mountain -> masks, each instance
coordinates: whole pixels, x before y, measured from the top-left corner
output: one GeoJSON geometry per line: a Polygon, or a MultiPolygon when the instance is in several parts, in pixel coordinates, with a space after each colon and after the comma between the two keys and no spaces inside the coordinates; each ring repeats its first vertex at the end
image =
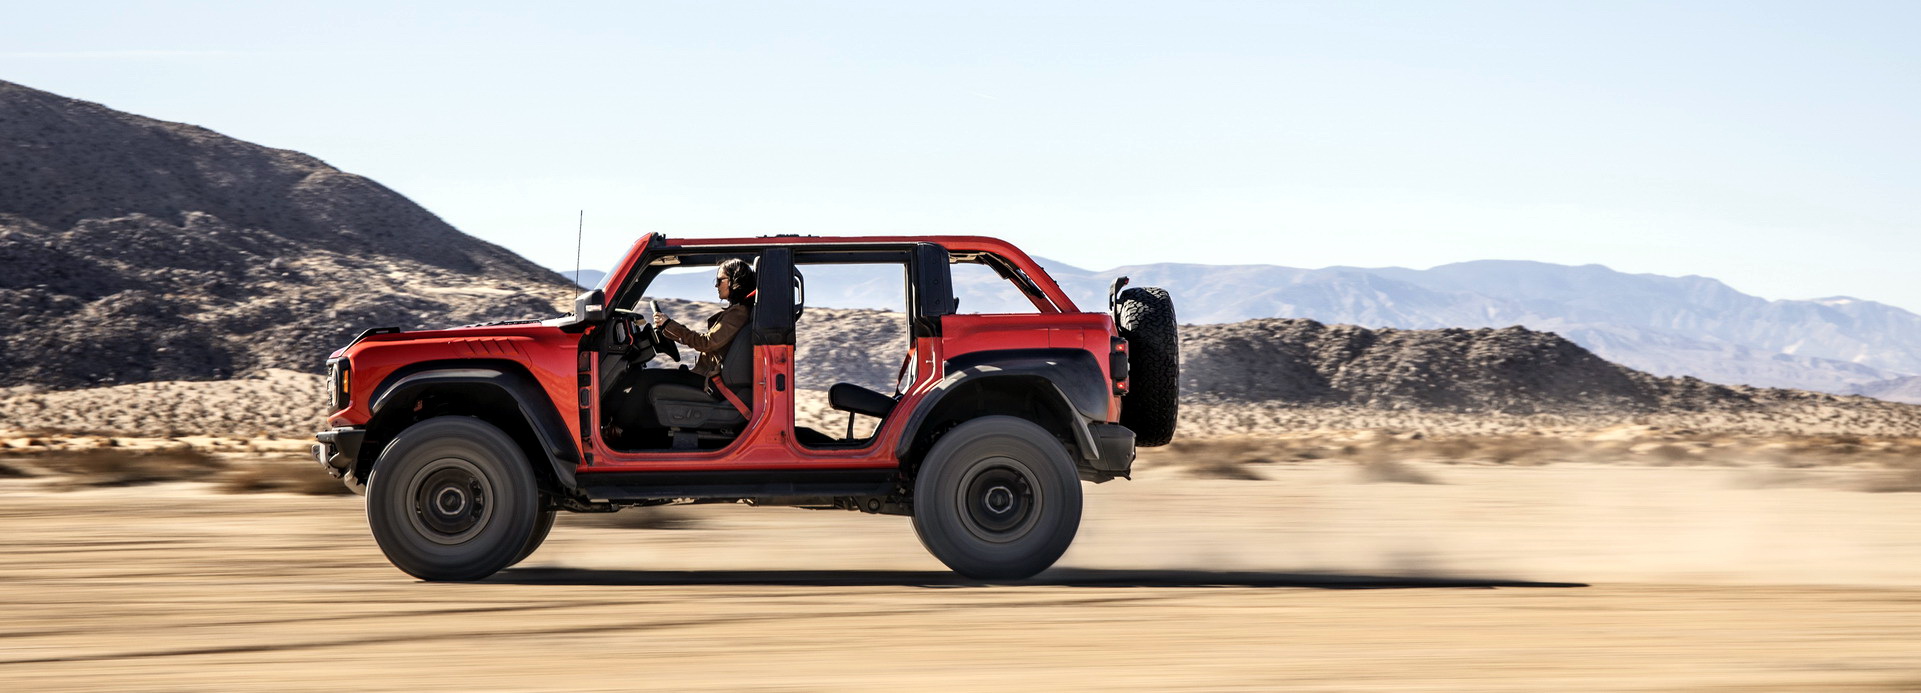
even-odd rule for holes
{"type": "MultiPolygon", "coordinates": [[[[1803,301],[1770,301],[1742,293],[1714,279],[1621,273],[1599,265],[1570,266],[1518,261],[1475,261],[1427,269],[1337,267],[1305,269],[1268,265],[1147,264],[1094,272],[1053,260],[1037,259],[1083,308],[1104,306],[1107,287],[1116,276],[1129,276],[1133,284],[1163,286],[1173,292],[1183,322],[1209,324],[1268,317],[1293,317],[1372,327],[1424,329],[1522,326],[1557,332],[1600,356],[1660,376],[1692,376],[1711,382],[1849,393],[1856,386],[1921,372],[1921,316],[1886,304],[1843,297],[1803,301]]],[[[956,273],[955,283],[964,311],[997,312],[1031,310],[1022,296],[990,273],[956,273]]],[[[809,280],[810,304],[839,307],[877,307],[872,281],[837,281],[833,273],[817,269],[809,280]]],[[[664,295],[704,297],[712,288],[691,279],[663,286],[664,295]]]]}
{"type": "Polygon", "coordinates": [[[563,278],[501,248],[465,235],[394,191],[301,153],[244,142],[195,126],[151,119],[0,81],[0,306],[0,317],[9,327],[0,338],[0,385],[66,388],[141,381],[218,379],[275,367],[315,372],[327,353],[369,325],[440,326],[488,320],[551,316],[570,293],[563,278]]]}
{"type": "Polygon", "coordinates": [[[607,274],[599,270],[585,269],[578,271],[577,276],[575,270],[568,270],[560,272],[563,277],[572,280],[574,284],[584,289],[595,289],[607,274]]]}
{"type": "Polygon", "coordinates": [[[1185,326],[1182,335],[1182,397],[1194,401],[1356,406],[1376,409],[1527,414],[1642,413],[1661,411],[1732,411],[1784,403],[1815,401],[1845,405],[1851,398],[1803,391],[1718,385],[1697,379],[1655,376],[1605,360],[1559,335],[1519,327],[1427,330],[1370,329],[1351,325],[1326,325],[1306,319],[1256,319],[1234,323],[1185,326]]]}
{"type": "Polygon", "coordinates": [[[1909,376],[1864,384],[1856,386],[1852,394],[1856,394],[1890,401],[1914,404],[1921,404],[1921,376],[1909,376]]]}

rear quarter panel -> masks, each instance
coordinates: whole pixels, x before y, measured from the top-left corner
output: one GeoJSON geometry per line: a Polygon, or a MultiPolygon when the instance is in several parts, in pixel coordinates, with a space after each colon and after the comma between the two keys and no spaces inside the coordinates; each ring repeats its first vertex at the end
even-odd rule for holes
{"type": "MultiPolygon", "coordinates": [[[[1107,377],[1108,351],[1117,332],[1111,316],[1103,313],[1055,313],[1051,314],[969,314],[945,316],[942,320],[942,344],[940,357],[944,360],[979,351],[1033,348],[1069,348],[1086,350],[1093,354],[1107,377]]],[[[1118,420],[1120,397],[1110,392],[1109,420],[1118,420]]]]}

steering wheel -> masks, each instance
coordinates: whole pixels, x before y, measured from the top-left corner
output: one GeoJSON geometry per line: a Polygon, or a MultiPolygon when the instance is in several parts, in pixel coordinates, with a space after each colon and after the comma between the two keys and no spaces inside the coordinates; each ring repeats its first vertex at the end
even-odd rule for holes
{"type": "Polygon", "coordinates": [[[654,316],[658,315],[660,311],[657,301],[649,300],[650,313],[649,318],[643,325],[644,329],[648,330],[648,335],[652,340],[658,353],[665,355],[673,361],[677,363],[681,361],[681,356],[676,342],[666,336],[659,328],[654,325],[654,316]]]}
{"type": "Polygon", "coordinates": [[[677,343],[667,337],[656,327],[649,322],[643,325],[641,329],[646,331],[654,344],[657,352],[676,362],[682,361],[677,343]]]}
{"type": "MultiPolygon", "coordinates": [[[[638,311],[623,309],[615,309],[615,315],[610,325],[610,341],[620,354],[631,359],[638,359],[643,356],[650,360],[654,354],[664,355],[676,362],[681,361],[678,345],[652,324],[651,316],[646,316],[638,311]],[[642,348],[642,344],[651,345],[651,350],[642,348]]],[[[654,312],[659,312],[656,304],[654,312]]]]}

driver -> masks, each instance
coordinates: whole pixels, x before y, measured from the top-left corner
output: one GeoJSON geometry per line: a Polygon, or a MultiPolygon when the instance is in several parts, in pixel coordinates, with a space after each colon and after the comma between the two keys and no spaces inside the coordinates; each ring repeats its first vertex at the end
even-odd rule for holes
{"type": "Polygon", "coordinates": [[[653,322],[664,336],[696,350],[700,355],[692,371],[704,379],[719,375],[722,354],[739,330],[749,322],[756,289],[756,274],[747,262],[737,258],[724,261],[717,269],[715,287],[719,298],[729,302],[726,308],[707,319],[705,334],[697,333],[659,312],[654,315],[653,322]]]}
{"type": "Polygon", "coordinates": [[[749,321],[756,291],[756,273],[747,262],[737,258],[726,260],[717,267],[715,282],[717,297],[729,303],[725,308],[707,319],[705,332],[697,332],[673,320],[661,312],[656,312],[653,319],[657,332],[663,337],[686,345],[700,354],[691,371],[679,368],[638,368],[629,391],[614,419],[619,424],[612,429],[613,436],[621,446],[631,449],[649,447],[647,440],[633,439],[626,433],[638,433],[640,429],[659,427],[657,416],[646,394],[653,386],[664,383],[676,383],[703,389],[710,379],[718,374],[725,349],[749,321]]]}

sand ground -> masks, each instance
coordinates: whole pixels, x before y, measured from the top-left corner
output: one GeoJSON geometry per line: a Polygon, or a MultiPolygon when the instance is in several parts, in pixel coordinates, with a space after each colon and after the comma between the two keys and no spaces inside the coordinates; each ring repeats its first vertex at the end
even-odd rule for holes
{"type": "Polygon", "coordinates": [[[674,509],[681,529],[640,530],[564,516],[549,542],[525,564],[479,584],[418,583],[388,566],[367,533],[361,498],[214,494],[207,485],[169,484],[50,493],[34,478],[0,482],[0,690],[633,690],[1058,690],[1592,691],[1921,690],[1921,493],[1851,492],[1858,470],[1797,470],[1792,477],[1756,477],[1754,470],[1564,465],[1535,468],[1417,465],[1430,484],[1370,483],[1352,463],[1268,465],[1259,481],[1178,478],[1171,472],[1091,487],[1081,537],[1056,569],[1024,584],[983,585],[952,576],[920,548],[906,519],[824,511],[706,506],[674,509]]]}

